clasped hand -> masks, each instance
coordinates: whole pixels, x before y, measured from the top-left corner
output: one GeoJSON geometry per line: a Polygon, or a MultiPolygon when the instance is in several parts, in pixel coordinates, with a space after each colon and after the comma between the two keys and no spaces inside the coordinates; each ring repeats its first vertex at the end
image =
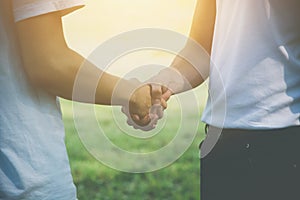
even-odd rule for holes
{"type": "Polygon", "coordinates": [[[146,83],[135,90],[131,96],[129,102],[128,106],[122,106],[122,112],[126,114],[128,119],[127,118],[127,123],[132,126],[136,129],[140,129],[144,131],[149,131],[155,128],[159,119],[163,118],[164,109],[166,109],[168,100],[172,94],[171,90],[169,90],[165,87],[161,85],[152,83],[146,83]]]}

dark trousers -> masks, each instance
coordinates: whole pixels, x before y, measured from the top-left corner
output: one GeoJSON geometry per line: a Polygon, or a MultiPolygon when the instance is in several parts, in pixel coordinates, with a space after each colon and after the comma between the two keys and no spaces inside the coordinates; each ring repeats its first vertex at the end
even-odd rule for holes
{"type": "MultiPolygon", "coordinates": [[[[222,130],[221,136],[212,151],[205,157],[201,159],[201,200],[300,200],[300,127],[292,127],[288,128],[271,130],[246,130],[226,129],[222,130]]],[[[212,127],[208,129],[208,134],[213,134],[218,130],[212,127]]]]}

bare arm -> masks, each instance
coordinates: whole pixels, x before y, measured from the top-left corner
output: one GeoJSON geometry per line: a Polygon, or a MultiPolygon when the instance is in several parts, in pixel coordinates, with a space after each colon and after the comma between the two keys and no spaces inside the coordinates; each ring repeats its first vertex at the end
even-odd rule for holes
{"type": "MultiPolygon", "coordinates": [[[[216,11],[216,0],[198,0],[190,33],[191,40],[189,41],[179,55],[176,56],[170,67],[163,70],[156,76],[149,80],[152,88],[151,93],[152,99],[152,103],[159,105],[162,104],[169,99],[171,95],[189,90],[196,87],[205,81],[209,74],[210,60],[210,55],[214,31],[216,11]]],[[[163,108],[158,108],[152,111],[160,118],[163,116],[163,108]]],[[[133,118],[136,123],[143,124],[144,119],[134,116],[131,118],[133,118]]]]}
{"type": "Polygon", "coordinates": [[[214,32],[215,21],[216,13],[216,0],[198,0],[197,6],[196,7],[194,16],[191,30],[190,31],[190,37],[196,41],[202,46],[204,47],[206,51],[210,54],[211,52],[212,43],[214,32]]]}
{"type": "Polygon", "coordinates": [[[171,67],[175,69],[188,80],[192,88],[196,87],[202,83],[207,78],[209,70],[209,62],[210,64],[209,56],[211,52],[214,30],[216,11],[216,0],[198,0],[194,14],[192,25],[190,32],[190,38],[200,46],[203,47],[203,50],[193,47],[195,44],[190,45],[188,42],[182,52],[182,55],[194,61],[194,63],[190,63],[178,56],[174,60],[171,67]],[[206,52],[202,51],[205,50],[206,52]]]}
{"type": "Polygon", "coordinates": [[[196,87],[205,81],[209,74],[210,60],[210,56],[214,30],[216,11],[216,4],[215,0],[199,0],[196,7],[190,34],[190,39],[184,48],[175,58],[170,67],[163,70],[150,81],[166,87],[160,87],[154,86],[152,90],[152,98],[158,99],[154,102],[158,102],[163,92],[165,101],[170,97],[170,95],[186,91],[196,87]]]}
{"type": "MultiPolygon", "coordinates": [[[[90,103],[90,99],[85,99],[84,94],[77,99],[72,99],[72,93],[75,79],[82,63],[85,59],[80,55],[68,47],[65,41],[60,12],[51,13],[31,18],[21,21],[17,23],[17,28],[24,67],[31,83],[37,87],[41,88],[54,96],[59,96],[67,99],[90,103]]],[[[122,80],[121,87],[115,95],[114,104],[119,105],[123,105],[127,103],[130,97],[130,93],[138,86],[134,83],[120,78],[102,71],[92,64],[88,62],[85,66],[81,76],[81,89],[88,90],[96,86],[95,99],[96,104],[112,105],[112,94],[117,83],[122,80]],[[100,76],[102,78],[97,82],[100,76]],[[98,82],[98,85],[93,85],[98,82]]],[[[147,90],[149,94],[149,87],[144,87],[140,89],[146,99],[141,99],[141,102],[133,102],[145,105],[146,109],[135,110],[139,114],[144,113],[146,114],[151,103],[150,94],[147,97],[147,90]]],[[[135,95],[130,101],[139,101],[135,95]]],[[[138,92],[134,94],[138,95],[138,92]]]]}

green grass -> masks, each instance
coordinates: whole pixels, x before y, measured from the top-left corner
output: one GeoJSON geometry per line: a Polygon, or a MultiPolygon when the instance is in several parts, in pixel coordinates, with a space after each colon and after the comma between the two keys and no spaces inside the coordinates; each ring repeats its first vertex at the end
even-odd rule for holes
{"type": "MultiPolygon", "coordinates": [[[[66,101],[62,101],[63,113],[63,119],[65,124],[66,134],[66,143],[69,155],[72,172],[75,183],[77,187],[77,191],[79,200],[158,200],[198,200],[200,195],[200,185],[199,181],[200,175],[199,168],[198,145],[203,136],[203,123],[198,128],[198,133],[193,143],[187,151],[175,162],[169,166],[154,172],[136,174],[121,172],[110,168],[102,164],[92,156],[88,152],[81,142],[75,128],[72,109],[70,102],[66,101]]],[[[110,139],[118,146],[125,148],[129,148],[129,151],[136,151],[145,152],[162,147],[168,143],[173,137],[172,133],[178,128],[178,120],[170,118],[173,122],[166,122],[166,128],[159,135],[152,137],[156,142],[146,145],[145,141],[134,139],[123,134],[117,129],[115,124],[112,119],[111,110],[109,107],[97,106],[96,113],[99,123],[105,131],[110,139]],[[128,143],[129,139],[132,142],[128,143]]],[[[191,119],[199,116],[192,115],[188,115],[191,119]]],[[[87,117],[83,114],[82,118],[87,117]]],[[[174,113],[177,110],[173,108],[174,113]]],[[[86,124],[87,128],[90,125],[86,124]]]]}

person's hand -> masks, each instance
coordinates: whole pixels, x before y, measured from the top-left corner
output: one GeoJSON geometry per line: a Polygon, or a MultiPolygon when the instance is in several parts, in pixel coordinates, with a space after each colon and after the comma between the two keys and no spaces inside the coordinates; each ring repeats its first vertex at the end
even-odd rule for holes
{"type": "Polygon", "coordinates": [[[147,130],[146,131],[154,129],[159,119],[163,118],[163,113],[167,106],[167,102],[171,95],[185,90],[187,84],[183,76],[174,69],[172,68],[167,68],[160,71],[159,74],[151,78],[145,82],[143,86],[136,89],[132,96],[128,107],[124,106],[122,110],[128,117],[127,123],[137,129],[147,130]],[[149,105],[149,97],[151,102],[149,105]]]}
{"type": "MultiPolygon", "coordinates": [[[[123,107],[122,111],[129,117],[127,123],[135,128],[145,130],[150,130],[155,128],[158,121],[160,119],[163,117],[164,110],[167,106],[167,101],[175,92],[179,92],[184,89],[185,85],[184,79],[175,69],[171,68],[167,68],[162,70],[155,76],[146,81],[144,87],[150,87],[151,105],[143,106],[144,110],[142,113],[138,105],[134,102],[136,98],[130,98],[134,101],[129,104],[134,105],[128,107],[130,108],[123,107]],[[147,109],[150,109],[147,115],[147,109]]],[[[133,95],[133,97],[139,96],[138,94],[142,88],[138,88],[133,95]]],[[[143,101],[137,100],[141,103],[143,101]]]]}
{"type": "Polygon", "coordinates": [[[134,92],[130,99],[128,106],[122,106],[122,112],[126,114],[128,118],[127,123],[137,129],[142,129],[140,130],[148,131],[154,129],[159,119],[163,118],[163,111],[167,106],[166,100],[167,101],[171,95],[170,91],[163,87],[155,84],[144,84],[134,91],[134,92]]]}
{"type": "Polygon", "coordinates": [[[156,84],[149,84],[150,88],[151,98],[151,106],[148,115],[145,115],[144,117],[132,114],[131,116],[134,122],[140,126],[144,126],[148,124],[151,125],[147,127],[148,130],[151,129],[155,128],[158,121],[160,119],[163,117],[164,110],[167,108],[167,101],[170,97],[172,94],[172,92],[166,88],[160,85],[156,84]]]}
{"type": "Polygon", "coordinates": [[[154,116],[160,119],[162,118],[164,113],[164,108],[165,110],[167,106],[167,102],[172,95],[176,92],[180,92],[184,90],[186,86],[186,82],[181,74],[176,71],[175,69],[171,68],[167,68],[162,70],[157,74],[145,82],[151,86],[151,100],[152,106],[150,110],[150,116],[154,116]]]}
{"type": "Polygon", "coordinates": [[[143,85],[142,83],[135,79],[134,80],[130,80],[134,83],[133,84],[137,85],[137,89],[134,90],[132,95],[130,97],[128,105],[124,105],[122,108],[122,112],[126,115],[128,119],[127,120],[128,125],[132,126],[136,129],[140,129],[146,131],[152,130],[156,125],[158,118],[154,115],[150,115],[151,105],[152,107],[152,102],[150,90],[151,89],[150,85],[146,84],[143,85]]]}
{"type": "Polygon", "coordinates": [[[163,117],[164,111],[167,107],[167,102],[172,94],[174,94],[169,89],[161,85],[154,83],[152,83],[150,84],[151,88],[151,100],[152,106],[150,110],[150,115],[156,115],[157,118],[160,119],[163,117]]]}

